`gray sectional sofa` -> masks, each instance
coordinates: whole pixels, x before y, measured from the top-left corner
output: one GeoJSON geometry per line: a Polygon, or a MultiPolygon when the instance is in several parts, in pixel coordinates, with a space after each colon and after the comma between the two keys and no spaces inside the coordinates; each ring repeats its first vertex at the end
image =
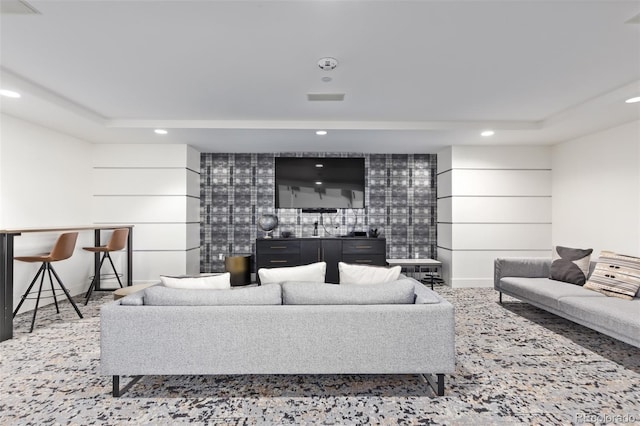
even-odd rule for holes
{"type": "MultiPolygon", "coordinates": [[[[602,333],[640,348],[640,299],[637,295],[633,300],[626,300],[615,297],[610,297],[577,285],[549,279],[551,263],[551,259],[537,258],[499,258],[494,261],[494,287],[500,294],[499,298],[501,303],[503,293],[602,333]]],[[[596,263],[591,262],[591,273],[596,263]]]]}
{"type": "Polygon", "coordinates": [[[120,389],[119,376],[164,375],[270,374],[414,374],[423,375],[439,396],[444,394],[444,374],[453,373],[455,367],[454,310],[451,304],[415,280],[405,277],[397,281],[380,285],[363,286],[316,283],[284,283],[226,290],[183,290],[154,286],[105,305],[101,309],[101,373],[113,376],[113,395],[118,396],[135,381],[120,389]]]}

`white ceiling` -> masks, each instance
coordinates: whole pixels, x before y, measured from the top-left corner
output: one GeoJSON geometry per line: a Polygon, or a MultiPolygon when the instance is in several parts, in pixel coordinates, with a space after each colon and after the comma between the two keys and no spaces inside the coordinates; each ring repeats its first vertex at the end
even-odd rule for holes
{"type": "MultiPolygon", "coordinates": [[[[1,111],[95,142],[108,143],[187,143],[204,152],[264,152],[299,151],[427,153],[455,144],[551,144],[640,118],[640,104],[624,104],[624,99],[640,95],[640,1],[507,0],[425,1],[86,1],[30,0],[38,14],[1,13],[1,88],[21,91],[22,99],[2,98],[1,111]],[[308,102],[307,93],[345,93],[343,102],[308,102]],[[340,63],[334,71],[323,71],[316,65],[319,57],[336,57],[340,63]],[[495,129],[497,135],[483,139],[478,132],[487,128],[495,129]],[[166,128],[170,134],[161,136],[152,133],[155,128],[166,128]],[[327,129],[329,134],[319,138],[314,130],[327,129]]],[[[18,0],[1,0],[6,7],[18,0]]]]}

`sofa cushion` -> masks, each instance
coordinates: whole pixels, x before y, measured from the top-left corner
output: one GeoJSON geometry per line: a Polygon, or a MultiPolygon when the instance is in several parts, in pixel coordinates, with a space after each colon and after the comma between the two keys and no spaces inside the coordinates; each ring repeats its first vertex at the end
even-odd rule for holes
{"type": "Polygon", "coordinates": [[[562,311],[589,324],[603,328],[610,331],[613,336],[635,336],[634,345],[640,345],[640,299],[626,300],[614,297],[602,297],[597,298],[591,297],[567,297],[560,299],[559,306],[562,311]]]}
{"type": "Polygon", "coordinates": [[[230,272],[220,274],[199,276],[176,277],[164,276],[160,276],[160,280],[166,287],[184,289],[228,289],[231,287],[230,278],[230,272]]]}
{"type": "Polygon", "coordinates": [[[525,299],[531,300],[558,309],[558,299],[562,297],[581,296],[595,298],[604,298],[606,297],[596,292],[588,290],[583,287],[567,283],[546,278],[503,277],[500,281],[500,289],[514,294],[525,299]]]}
{"type": "Polygon", "coordinates": [[[282,290],[283,304],[288,305],[357,305],[380,304],[414,304],[415,295],[413,283],[406,281],[366,286],[347,286],[323,283],[289,282],[282,283],[282,290]]]}
{"type": "Polygon", "coordinates": [[[280,283],[287,281],[316,282],[325,282],[326,264],[324,261],[300,266],[274,268],[259,268],[258,273],[261,284],[280,283]]]}
{"type": "Polygon", "coordinates": [[[586,281],[589,271],[590,259],[593,249],[578,249],[559,246],[555,246],[552,253],[552,260],[549,278],[555,280],[583,286],[586,281]]]}
{"type": "Polygon", "coordinates": [[[183,289],[171,288],[163,286],[156,286],[150,287],[144,290],[144,304],[158,306],[199,306],[232,305],[280,305],[282,302],[281,289],[279,285],[275,284],[261,286],[221,290],[206,290],[183,289]]]}
{"type": "Polygon", "coordinates": [[[593,273],[584,287],[593,290],[597,291],[608,296],[613,296],[630,300],[637,294],[640,287],[640,258],[624,255],[617,254],[609,251],[601,251],[598,262],[593,273]]]}
{"type": "Polygon", "coordinates": [[[389,268],[380,266],[360,265],[348,264],[340,261],[338,264],[340,284],[352,284],[367,285],[384,283],[398,280],[401,272],[401,266],[396,266],[389,268]]]}

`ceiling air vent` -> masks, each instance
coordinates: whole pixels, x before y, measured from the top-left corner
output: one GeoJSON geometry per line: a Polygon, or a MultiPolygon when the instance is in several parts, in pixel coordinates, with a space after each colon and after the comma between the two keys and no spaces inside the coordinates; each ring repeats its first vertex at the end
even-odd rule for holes
{"type": "Polygon", "coordinates": [[[308,93],[307,96],[308,101],[344,101],[345,93],[308,93]]]}
{"type": "Polygon", "coordinates": [[[0,14],[40,14],[40,12],[32,6],[25,1],[21,0],[2,0],[0,3],[0,14]]]}

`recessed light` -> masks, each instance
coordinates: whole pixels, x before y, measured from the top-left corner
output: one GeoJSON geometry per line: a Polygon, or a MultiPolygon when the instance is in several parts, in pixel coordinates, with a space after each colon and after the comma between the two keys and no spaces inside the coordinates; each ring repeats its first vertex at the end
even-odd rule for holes
{"type": "Polygon", "coordinates": [[[492,136],[496,133],[492,130],[486,130],[481,132],[481,136],[486,137],[492,136]]]}
{"type": "Polygon", "coordinates": [[[14,98],[20,98],[21,96],[20,94],[14,91],[3,89],[1,90],[0,91],[0,95],[7,97],[14,98]]]}
{"type": "Polygon", "coordinates": [[[322,181],[316,181],[315,184],[318,185],[322,185],[322,181]]]}
{"type": "Polygon", "coordinates": [[[635,103],[640,102],[640,96],[636,97],[634,97],[630,98],[625,101],[627,103],[635,103]]]}
{"type": "Polygon", "coordinates": [[[156,134],[165,135],[169,132],[168,131],[164,129],[155,129],[154,131],[156,134]]]}
{"type": "Polygon", "coordinates": [[[319,163],[315,164],[315,167],[318,168],[322,168],[323,166],[323,164],[319,163]]]}
{"type": "Polygon", "coordinates": [[[314,133],[316,133],[316,135],[322,136],[327,135],[327,131],[323,130],[318,130],[314,133]]]}

